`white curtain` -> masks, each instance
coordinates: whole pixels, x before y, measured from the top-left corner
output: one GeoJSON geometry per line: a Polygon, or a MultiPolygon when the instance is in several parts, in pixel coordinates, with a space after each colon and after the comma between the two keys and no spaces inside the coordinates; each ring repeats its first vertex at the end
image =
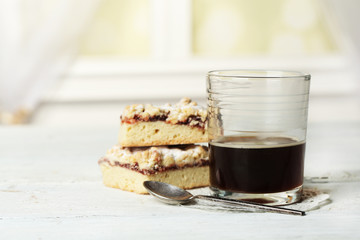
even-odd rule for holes
{"type": "Polygon", "coordinates": [[[100,1],[98,0],[0,0],[0,123],[6,124],[25,122],[27,118],[39,102],[45,90],[50,86],[65,73],[67,67],[76,54],[79,38],[86,28],[94,13],[100,1]]]}

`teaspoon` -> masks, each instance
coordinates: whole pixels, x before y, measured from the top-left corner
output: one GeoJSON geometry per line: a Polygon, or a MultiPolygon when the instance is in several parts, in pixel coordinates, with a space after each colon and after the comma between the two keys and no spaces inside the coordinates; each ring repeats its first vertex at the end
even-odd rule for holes
{"type": "Polygon", "coordinates": [[[195,198],[207,200],[235,206],[235,205],[248,208],[262,210],[268,212],[304,216],[306,212],[297,210],[273,206],[269,206],[261,204],[244,201],[223,198],[219,197],[203,195],[193,195],[187,191],[177,187],[173,185],[162,182],[154,181],[144,181],[143,185],[149,193],[159,199],[159,200],[168,204],[185,204],[193,201],[195,198]]]}

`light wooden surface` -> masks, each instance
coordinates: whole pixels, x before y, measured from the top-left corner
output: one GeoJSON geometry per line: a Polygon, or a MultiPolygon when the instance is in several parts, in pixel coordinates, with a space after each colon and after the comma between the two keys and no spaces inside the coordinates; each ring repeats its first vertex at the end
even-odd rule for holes
{"type": "Polygon", "coordinates": [[[92,128],[88,127],[72,128],[61,128],[34,126],[0,127],[0,239],[189,239],[347,239],[360,239],[360,123],[352,122],[343,123],[309,124],[305,174],[309,180],[312,177],[329,177],[331,183],[305,183],[309,187],[314,187],[330,194],[331,202],[316,210],[311,211],[303,217],[264,213],[247,213],[234,211],[200,210],[185,206],[169,206],[158,202],[150,196],[139,195],[105,187],[101,184],[101,174],[96,162],[117,140],[117,126],[92,128]]]}

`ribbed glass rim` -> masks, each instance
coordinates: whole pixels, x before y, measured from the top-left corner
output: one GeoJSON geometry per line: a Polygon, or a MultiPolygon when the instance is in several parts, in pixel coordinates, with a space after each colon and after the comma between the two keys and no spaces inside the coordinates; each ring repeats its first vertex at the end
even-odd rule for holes
{"type": "Polygon", "coordinates": [[[274,70],[252,69],[226,69],[224,70],[213,70],[208,72],[206,76],[213,77],[221,77],[242,78],[250,78],[257,79],[255,78],[265,79],[263,78],[272,79],[295,78],[303,78],[306,80],[310,80],[311,76],[310,74],[298,71],[286,70],[274,70]]]}

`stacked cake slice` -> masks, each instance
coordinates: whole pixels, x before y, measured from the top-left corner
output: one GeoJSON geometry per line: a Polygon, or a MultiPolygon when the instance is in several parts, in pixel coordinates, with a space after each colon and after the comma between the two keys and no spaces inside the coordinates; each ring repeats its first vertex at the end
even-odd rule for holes
{"type": "Polygon", "coordinates": [[[141,104],[127,106],[121,116],[121,126],[119,136],[119,145],[116,145],[107,151],[106,155],[99,160],[99,162],[103,175],[103,183],[108,186],[138,193],[148,193],[143,186],[143,182],[149,180],[160,181],[170,183],[186,189],[204,186],[209,184],[208,154],[207,147],[200,145],[194,145],[194,143],[208,142],[207,129],[207,114],[206,110],[187,98],[183,98],[178,104],[174,105],[167,104],[162,106],[145,105],[141,104]]]}

